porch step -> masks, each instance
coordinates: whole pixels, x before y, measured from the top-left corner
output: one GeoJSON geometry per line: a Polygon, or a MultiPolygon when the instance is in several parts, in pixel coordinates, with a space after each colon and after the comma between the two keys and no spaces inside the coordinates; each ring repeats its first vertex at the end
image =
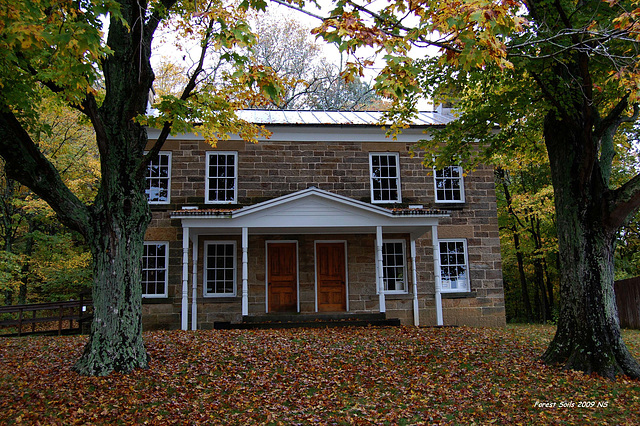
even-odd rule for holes
{"type": "Polygon", "coordinates": [[[214,323],[214,329],[269,329],[302,328],[302,327],[313,328],[348,327],[363,326],[400,326],[400,319],[387,319],[385,313],[366,313],[362,314],[342,313],[330,313],[328,314],[271,314],[251,316],[245,316],[242,323],[234,324],[227,322],[218,322],[214,323]]]}

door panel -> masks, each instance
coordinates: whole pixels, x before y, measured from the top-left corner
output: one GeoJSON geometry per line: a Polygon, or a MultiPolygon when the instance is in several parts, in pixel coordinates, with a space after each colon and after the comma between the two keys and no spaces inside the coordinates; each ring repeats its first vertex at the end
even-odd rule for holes
{"type": "Polygon", "coordinates": [[[268,294],[269,312],[297,312],[297,266],[296,243],[268,243],[267,251],[268,289],[268,294]]]}
{"type": "Polygon", "coordinates": [[[316,248],[317,293],[318,311],[325,312],[339,312],[346,311],[346,279],[345,256],[345,244],[341,243],[317,243],[316,248]]]}

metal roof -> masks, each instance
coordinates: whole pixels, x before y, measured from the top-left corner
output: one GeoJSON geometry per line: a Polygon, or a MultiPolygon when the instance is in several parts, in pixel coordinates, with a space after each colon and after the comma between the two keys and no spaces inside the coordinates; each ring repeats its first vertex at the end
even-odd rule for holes
{"type": "MultiPolygon", "coordinates": [[[[257,124],[284,125],[355,125],[378,126],[382,124],[391,124],[387,122],[380,123],[383,118],[383,112],[379,111],[322,111],[300,110],[241,110],[236,112],[240,118],[249,122],[257,124]]],[[[412,125],[421,126],[430,126],[445,125],[456,118],[449,112],[424,111],[417,113],[412,125]]]]}

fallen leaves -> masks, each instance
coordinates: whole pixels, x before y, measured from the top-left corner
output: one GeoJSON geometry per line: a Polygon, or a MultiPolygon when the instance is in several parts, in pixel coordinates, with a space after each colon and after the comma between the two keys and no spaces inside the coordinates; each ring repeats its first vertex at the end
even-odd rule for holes
{"type": "MultiPolygon", "coordinates": [[[[507,329],[435,328],[380,328],[198,331],[194,332],[168,331],[145,333],[145,341],[152,359],[151,368],[127,375],[115,374],[99,378],[81,377],[70,371],[70,366],[80,354],[86,337],[37,337],[0,340],[0,423],[17,424],[307,424],[481,424],[582,423],[596,421],[600,424],[633,424],[629,414],[639,403],[640,383],[622,378],[615,382],[574,372],[567,372],[545,366],[537,360],[554,333],[552,327],[511,327],[507,329]],[[541,403],[556,403],[552,408],[541,407],[541,403]]],[[[624,335],[637,358],[640,333],[636,331],[624,335]]]]}

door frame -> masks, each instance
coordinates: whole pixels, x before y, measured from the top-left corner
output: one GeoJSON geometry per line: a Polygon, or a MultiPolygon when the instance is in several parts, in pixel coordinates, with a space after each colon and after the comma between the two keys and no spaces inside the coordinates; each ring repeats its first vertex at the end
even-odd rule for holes
{"type": "Polygon", "coordinates": [[[348,256],[347,249],[348,245],[346,240],[314,240],[314,285],[315,307],[315,312],[318,313],[318,278],[317,274],[318,254],[317,247],[318,243],[342,243],[344,247],[344,252],[345,260],[344,258],[345,278],[345,286],[346,308],[345,312],[349,312],[349,285],[348,256]]]}
{"type": "Polygon", "coordinates": [[[269,313],[269,290],[268,286],[269,274],[269,263],[268,259],[269,243],[291,243],[295,244],[296,264],[296,312],[299,313],[300,311],[300,292],[299,255],[299,246],[297,240],[265,240],[265,313],[269,313]]]}

